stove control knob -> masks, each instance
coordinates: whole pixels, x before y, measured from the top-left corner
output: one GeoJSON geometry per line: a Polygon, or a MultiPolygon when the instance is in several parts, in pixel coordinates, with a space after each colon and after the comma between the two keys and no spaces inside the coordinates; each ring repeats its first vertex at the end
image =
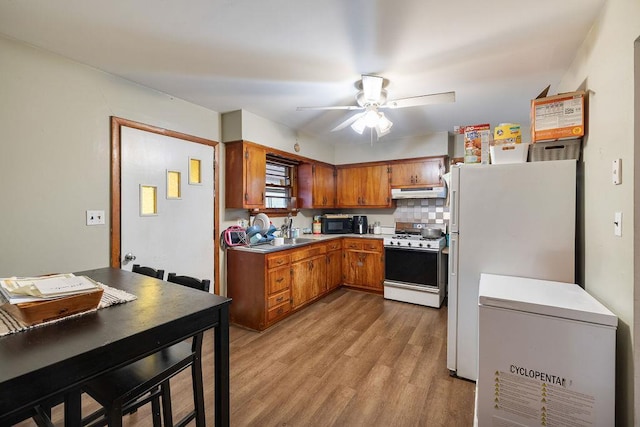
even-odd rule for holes
{"type": "Polygon", "coordinates": [[[410,246],[411,246],[411,243],[409,241],[407,245],[410,246]]]}
{"type": "MultiPolygon", "coordinates": [[[[424,245],[421,243],[419,243],[419,247],[422,247],[424,245]]],[[[427,244],[427,246],[428,246],[428,245],[427,244]]]]}
{"type": "Polygon", "coordinates": [[[431,248],[431,243],[427,243],[427,248],[431,248]]]}

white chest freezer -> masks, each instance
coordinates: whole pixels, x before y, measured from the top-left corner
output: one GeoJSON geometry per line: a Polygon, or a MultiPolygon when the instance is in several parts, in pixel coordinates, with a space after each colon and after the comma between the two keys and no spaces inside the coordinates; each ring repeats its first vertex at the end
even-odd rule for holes
{"type": "Polygon", "coordinates": [[[578,285],[566,283],[488,274],[481,274],[479,290],[479,370],[476,399],[476,414],[478,426],[596,426],[615,425],[615,350],[617,317],[578,285]]]}

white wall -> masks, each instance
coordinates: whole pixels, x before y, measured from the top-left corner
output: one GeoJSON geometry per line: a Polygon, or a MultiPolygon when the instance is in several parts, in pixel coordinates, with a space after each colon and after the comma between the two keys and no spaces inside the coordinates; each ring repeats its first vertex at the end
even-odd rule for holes
{"type": "Polygon", "coordinates": [[[222,142],[228,142],[238,140],[244,140],[271,147],[286,152],[329,163],[334,163],[333,146],[303,133],[297,132],[281,124],[271,121],[246,110],[238,110],[222,114],[222,119],[224,126],[222,142]],[[294,150],[297,143],[300,151],[294,150]]]}
{"type": "Polygon", "coordinates": [[[396,139],[392,139],[390,134],[373,143],[353,144],[347,143],[344,145],[336,144],[333,164],[346,164],[411,158],[433,156],[448,155],[449,145],[449,138],[447,132],[440,132],[416,137],[396,139]]]}
{"type": "Polygon", "coordinates": [[[638,114],[634,109],[634,42],[640,34],[640,3],[636,0],[607,1],[600,18],[591,31],[577,55],[569,71],[561,81],[557,91],[563,92],[584,88],[592,91],[589,96],[588,133],[584,146],[584,203],[582,207],[584,218],[583,234],[584,244],[579,254],[583,259],[585,289],[619,316],[617,351],[616,399],[617,411],[617,425],[633,425],[633,365],[632,342],[634,286],[634,259],[633,244],[635,231],[633,194],[637,180],[633,175],[634,155],[634,119],[638,114]],[[611,161],[618,158],[622,159],[622,185],[614,186],[611,180],[611,161]],[[613,235],[613,220],[615,211],[623,212],[622,238],[613,235]]]}
{"type": "Polygon", "coordinates": [[[109,225],[85,226],[85,209],[105,210],[109,224],[110,194],[110,116],[116,116],[214,140],[220,140],[219,114],[215,112],[152,90],[32,47],[0,37],[0,128],[2,132],[0,162],[0,176],[2,209],[0,215],[0,277],[74,271],[109,266],[109,225]]]}

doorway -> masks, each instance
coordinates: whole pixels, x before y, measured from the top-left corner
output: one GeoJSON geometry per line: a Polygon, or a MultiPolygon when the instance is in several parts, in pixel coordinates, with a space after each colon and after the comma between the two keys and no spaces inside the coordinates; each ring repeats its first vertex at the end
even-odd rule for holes
{"type": "Polygon", "coordinates": [[[210,278],[214,282],[213,291],[218,295],[220,291],[219,270],[218,214],[219,210],[218,142],[116,117],[111,117],[111,246],[110,263],[112,267],[130,269],[133,262],[123,261],[129,249],[139,244],[132,255],[140,258],[134,262],[202,278],[210,278]],[[199,230],[192,230],[195,214],[206,217],[199,230]],[[167,258],[166,253],[184,255],[181,262],[178,256],[167,258]],[[207,274],[208,268],[202,264],[212,265],[211,274],[207,274]],[[190,239],[185,240],[185,234],[192,235],[190,239]],[[199,178],[211,182],[197,182],[199,178]],[[210,254],[201,259],[204,252],[210,254]]]}

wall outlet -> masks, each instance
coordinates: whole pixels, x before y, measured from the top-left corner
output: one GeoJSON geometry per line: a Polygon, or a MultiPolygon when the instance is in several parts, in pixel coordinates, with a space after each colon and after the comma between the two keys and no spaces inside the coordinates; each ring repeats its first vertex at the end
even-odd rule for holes
{"type": "Polygon", "coordinates": [[[86,225],[90,226],[93,225],[104,225],[105,223],[105,211],[101,210],[87,210],[86,213],[86,225]]]}

